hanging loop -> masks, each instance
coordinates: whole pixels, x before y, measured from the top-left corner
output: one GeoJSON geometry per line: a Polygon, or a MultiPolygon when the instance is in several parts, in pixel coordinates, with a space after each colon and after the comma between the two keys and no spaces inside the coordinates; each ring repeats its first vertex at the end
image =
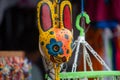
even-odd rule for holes
{"type": "Polygon", "coordinates": [[[85,25],[85,23],[89,24],[90,23],[90,19],[87,13],[83,12],[84,13],[79,14],[76,19],[76,27],[80,32],[80,36],[84,36],[85,32],[84,33],[84,28],[83,28],[85,25]],[[79,24],[80,23],[82,24],[79,24]]]}

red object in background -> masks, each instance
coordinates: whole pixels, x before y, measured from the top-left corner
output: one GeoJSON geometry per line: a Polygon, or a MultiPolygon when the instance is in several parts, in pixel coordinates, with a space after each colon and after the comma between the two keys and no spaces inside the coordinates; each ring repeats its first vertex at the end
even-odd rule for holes
{"type": "MultiPolygon", "coordinates": [[[[85,10],[89,15],[91,19],[92,22],[107,21],[115,21],[113,20],[118,21],[119,24],[120,22],[120,0],[85,0],[85,10]]],[[[115,50],[116,48],[116,53],[114,54],[115,56],[115,68],[118,70],[120,70],[120,61],[119,63],[120,55],[120,36],[116,36],[118,37],[114,37],[114,42],[116,47],[115,50]]],[[[114,32],[113,30],[113,34],[116,34],[114,33],[119,32],[120,34],[120,30],[116,28],[114,32]]]]}
{"type": "Polygon", "coordinates": [[[118,50],[117,48],[116,57],[116,69],[119,70],[120,70],[120,60],[119,62],[120,58],[120,47],[118,50]]]}
{"type": "Polygon", "coordinates": [[[114,39],[114,41],[116,46],[116,50],[115,59],[116,64],[115,65],[116,70],[120,70],[120,60],[119,62],[120,58],[120,34],[119,36],[120,32],[120,26],[117,26],[116,29],[115,28],[113,32],[115,36],[114,39]]]}
{"type": "Polygon", "coordinates": [[[86,0],[85,3],[85,10],[89,15],[91,19],[91,20],[96,22],[99,21],[116,20],[120,22],[120,14],[119,16],[120,12],[120,0],[108,0],[106,3],[105,0],[86,0]]]}

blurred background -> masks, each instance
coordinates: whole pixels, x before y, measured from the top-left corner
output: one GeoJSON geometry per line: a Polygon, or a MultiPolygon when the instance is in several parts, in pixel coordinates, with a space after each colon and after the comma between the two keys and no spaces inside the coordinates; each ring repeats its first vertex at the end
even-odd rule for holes
{"type": "MultiPolygon", "coordinates": [[[[41,57],[39,51],[38,44],[39,34],[37,26],[37,15],[36,17],[37,12],[36,8],[38,0],[0,0],[0,50],[3,51],[23,51],[27,54],[24,55],[33,63],[33,72],[32,70],[33,75],[33,79],[38,80],[42,80],[43,75],[45,74],[44,69],[42,63],[41,57]]],[[[85,10],[88,14],[89,15],[91,20],[90,27],[86,26],[86,35],[86,39],[90,44],[107,63],[110,67],[111,69],[116,70],[120,70],[120,61],[119,63],[120,55],[120,8],[120,0],[83,0],[85,1],[84,6],[85,4],[85,10]]],[[[75,25],[75,21],[76,17],[81,11],[81,1],[79,0],[70,0],[72,4],[73,10],[73,15],[72,13],[73,19],[72,18],[73,23],[74,35],[74,40],[76,40],[79,35],[79,32],[76,30],[75,25]]],[[[92,55],[91,55],[95,71],[96,70],[102,70],[105,68],[98,63],[92,55]]],[[[68,72],[70,68],[71,70],[72,62],[68,62],[68,72]]],[[[82,70],[82,66],[78,66],[78,70],[82,70]]],[[[81,58],[78,62],[79,65],[81,65],[81,58]]],[[[73,61],[74,57],[74,56],[69,60],[73,61]]]]}

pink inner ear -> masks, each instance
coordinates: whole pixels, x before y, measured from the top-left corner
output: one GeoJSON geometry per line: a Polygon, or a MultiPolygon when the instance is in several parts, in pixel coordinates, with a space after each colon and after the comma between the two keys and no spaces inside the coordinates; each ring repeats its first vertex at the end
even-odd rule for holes
{"type": "Polygon", "coordinates": [[[71,15],[70,9],[68,5],[67,4],[64,8],[63,17],[64,15],[63,19],[64,18],[63,20],[65,28],[70,29],[68,30],[72,30],[71,15]]]}
{"type": "Polygon", "coordinates": [[[40,20],[41,18],[40,22],[41,20],[41,26],[44,31],[46,31],[50,29],[52,25],[51,16],[51,14],[49,6],[47,4],[43,4],[41,8],[41,13],[40,20]]]}

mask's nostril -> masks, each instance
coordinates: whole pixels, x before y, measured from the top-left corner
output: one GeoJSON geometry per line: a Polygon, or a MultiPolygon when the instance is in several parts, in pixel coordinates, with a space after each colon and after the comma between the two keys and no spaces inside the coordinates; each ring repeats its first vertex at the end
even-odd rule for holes
{"type": "Polygon", "coordinates": [[[62,58],[63,63],[64,62],[68,61],[67,60],[65,56],[62,58]]]}

